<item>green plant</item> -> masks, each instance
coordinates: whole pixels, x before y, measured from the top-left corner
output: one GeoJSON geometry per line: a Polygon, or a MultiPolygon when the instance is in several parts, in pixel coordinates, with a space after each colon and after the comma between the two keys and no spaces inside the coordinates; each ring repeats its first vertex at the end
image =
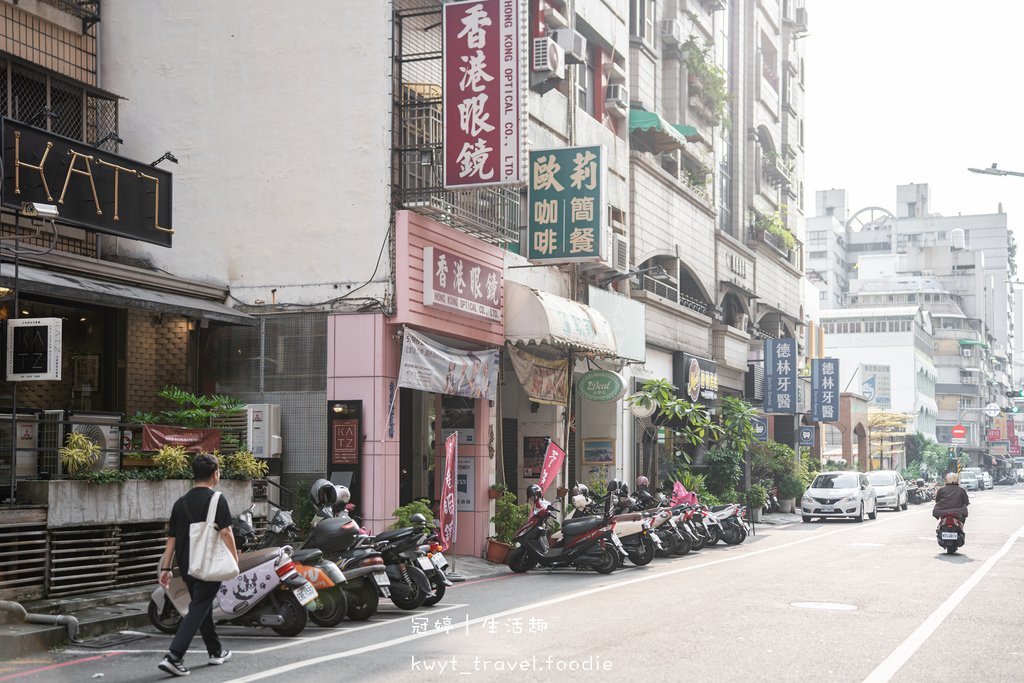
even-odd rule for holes
{"type": "Polygon", "coordinates": [[[102,455],[100,446],[89,439],[87,435],[72,431],[66,436],[65,446],[59,449],[59,457],[64,468],[72,477],[76,477],[93,467],[99,460],[102,455]]]}
{"type": "Polygon", "coordinates": [[[743,453],[726,448],[714,447],[709,450],[705,457],[705,462],[708,468],[706,483],[707,489],[712,493],[719,496],[730,490],[734,490],[742,477],[742,465],[744,461],[743,453]]]}
{"type": "Polygon", "coordinates": [[[413,526],[411,518],[414,514],[422,514],[427,520],[428,525],[433,525],[434,517],[427,499],[420,499],[413,501],[394,510],[392,514],[397,520],[389,528],[396,529],[413,526]]]}
{"type": "Polygon", "coordinates": [[[506,491],[495,503],[495,514],[491,519],[495,526],[495,532],[494,539],[503,543],[511,543],[517,531],[526,521],[528,517],[528,506],[524,504],[518,504],[515,494],[506,491]]]}
{"type": "Polygon", "coordinates": [[[694,35],[690,35],[681,48],[686,52],[686,66],[689,73],[699,85],[700,98],[708,108],[712,125],[722,124],[728,125],[725,114],[728,101],[728,83],[725,71],[715,63],[712,55],[713,43],[707,40],[702,47],[698,42],[698,38],[694,35]]]}
{"type": "Polygon", "coordinates": [[[595,499],[604,497],[607,493],[607,482],[604,477],[596,473],[592,473],[589,477],[586,483],[590,492],[590,497],[595,499]]]}
{"type": "Polygon", "coordinates": [[[780,483],[780,478],[786,474],[794,473],[795,453],[791,447],[772,441],[753,443],[750,448],[752,456],[751,462],[752,478],[756,480],[767,480],[777,487],[780,483]]]}
{"type": "Polygon", "coordinates": [[[311,496],[304,493],[310,490],[312,482],[305,480],[298,480],[296,483],[297,494],[293,494],[293,520],[299,528],[303,538],[309,533],[312,520],[317,511],[316,506],[311,496]]]}
{"type": "Polygon", "coordinates": [[[502,483],[494,483],[489,486],[488,489],[502,493],[508,492],[509,490],[506,484],[502,483]]]}
{"type": "Polygon", "coordinates": [[[158,396],[179,405],[177,409],[162,411],[158,414],[137,412],[133,419],[137,422],[145,424],[161,423],[190,428],[202,428],[209,427],[214,419],[228,416],[244,410],[246,404],[240,399],[219,395],[203,396],[188,392],[173,386],[168,386],[158,392],[158,396]]]}
{"type": "Polygon", "coordinates": [[[742,453],[755,441],[753,419],[757,413],[751,405],[742,399],[730,396],[721,396],[720,403],[721,425],[722,430],[719,441],[730,449],[742,453]]]}
{"type": "Polygon", "coordinates": [[[773,235],[781,240],[787,250],[794,249],[796,242],[795,236],[792,233],[785,225],[778,210],[770,214],[762,214],[755,212],[754,227],[759,230],[767,232],[773,235]]]}
{"type": "Polygon", "coordinates": [[[191,475],[191,467],[192,457],[188,454],[183,446],[173,446],[167,445],[162,447],[158,450],[153,458],[154,462],[165,474],[166,478],[186,478],[191,475]]]}
{"type": "Polygon", "coordinates": [[[674,435],[695,446],[719,437],[723,429],[711,419],[710,415],[703,405],[686,401],[676,396],[676,388],[666,379],[648,379],[638,392],[627,398],[627,403],[648,405],[652,402],[656,405],[659,417],[672,421],[675,426],[670,429],[674,435]]]}
{"type": "Polygon", "coordinates": [[[750,486],[744,497],[744,501],[747,506],[753,509],[760,509],[767,503],[768,497],[768,491],[764,486],[755,483],[750,486]]]}
{"type": "Polygon", "coordinates": [[[795,499],[800,498],[806,489],[804,481],[795,473],[788,473],[781,476],[778,484],[779,488],[779,499],[795,499]]]}
{"type": "Polygon", "coordinates": [[[221,464],[223,478],[247,480],[264,478],[269,470],[268,464],[264,461],[257,459],[249,450],[240,450],[222,457],[216,450],[215,454],[221,464]]]}

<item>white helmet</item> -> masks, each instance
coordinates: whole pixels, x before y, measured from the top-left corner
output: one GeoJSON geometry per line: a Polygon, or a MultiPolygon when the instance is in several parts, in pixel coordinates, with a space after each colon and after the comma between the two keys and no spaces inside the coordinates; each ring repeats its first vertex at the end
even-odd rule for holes
{"type": "Polygon", "coordinates": [[[573,504],[576,509],[581,511],[585,509],[588,500],[586,496],[581,494],[573,497],[572,500],[573,504]]]}

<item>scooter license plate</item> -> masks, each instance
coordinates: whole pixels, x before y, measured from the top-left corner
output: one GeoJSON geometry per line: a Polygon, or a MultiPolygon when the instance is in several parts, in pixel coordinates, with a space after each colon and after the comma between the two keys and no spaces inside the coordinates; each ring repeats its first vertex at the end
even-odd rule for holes
{"type": "Polygon", "coordinates": [[[294,589],[293,593],[300,604],[304,606],[310,603],[318,597],[318,593],[313,585],[307,582],[306,584],[299,588],[294,589]]]}
{"type": "Polygon", "coordinates": [[[390,586],[390,581],[385,572],[375,572],[373,575],[375,581],[377,585],[382,586],[390,586]]]}
{"type": "Polygon", "coordinates": [[[954,541],[958,539],[958,534],[955,532],[942,532],[941,535],[942,540],[954,540],[954,541]]]}
{"type": "Polygon", "coordinates": [[[417,558],[418,563],[421,569],[428,571],[434,571],[434,565],[431,560],[432,559],[422,556],[417,558]]]}
{"type": "Polygon", "coordinates": [[[435,567],[442,569],[448,564],[442,553],[437,552],[432,555],[431,559],[435,567]]]}

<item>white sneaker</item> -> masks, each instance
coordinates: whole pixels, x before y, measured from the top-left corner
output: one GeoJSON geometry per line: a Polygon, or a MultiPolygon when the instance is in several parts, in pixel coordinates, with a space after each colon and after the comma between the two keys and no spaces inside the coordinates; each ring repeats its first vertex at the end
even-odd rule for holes
{"type": "Polygon", "coordinates": [[[209,660],[209,665],[218,665],[222,664],[230,659],[233,653],[229,650],[223,649],[216,655],[210,655],[209,660]]]}

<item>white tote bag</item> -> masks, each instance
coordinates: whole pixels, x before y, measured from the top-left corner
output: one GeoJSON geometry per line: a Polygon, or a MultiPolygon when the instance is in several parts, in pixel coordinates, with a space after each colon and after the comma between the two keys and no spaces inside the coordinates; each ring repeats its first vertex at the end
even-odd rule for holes
{"type": "Polygon", "coordinates": [[[206,521],[190,524],[190,552],[188,574],[193,578],[206,581],[223,581],[237,577],[239,568],[233,556],[224,543],[214,522],[217,508],[221,493],[215,491],[209,505],[206,521]]]}

